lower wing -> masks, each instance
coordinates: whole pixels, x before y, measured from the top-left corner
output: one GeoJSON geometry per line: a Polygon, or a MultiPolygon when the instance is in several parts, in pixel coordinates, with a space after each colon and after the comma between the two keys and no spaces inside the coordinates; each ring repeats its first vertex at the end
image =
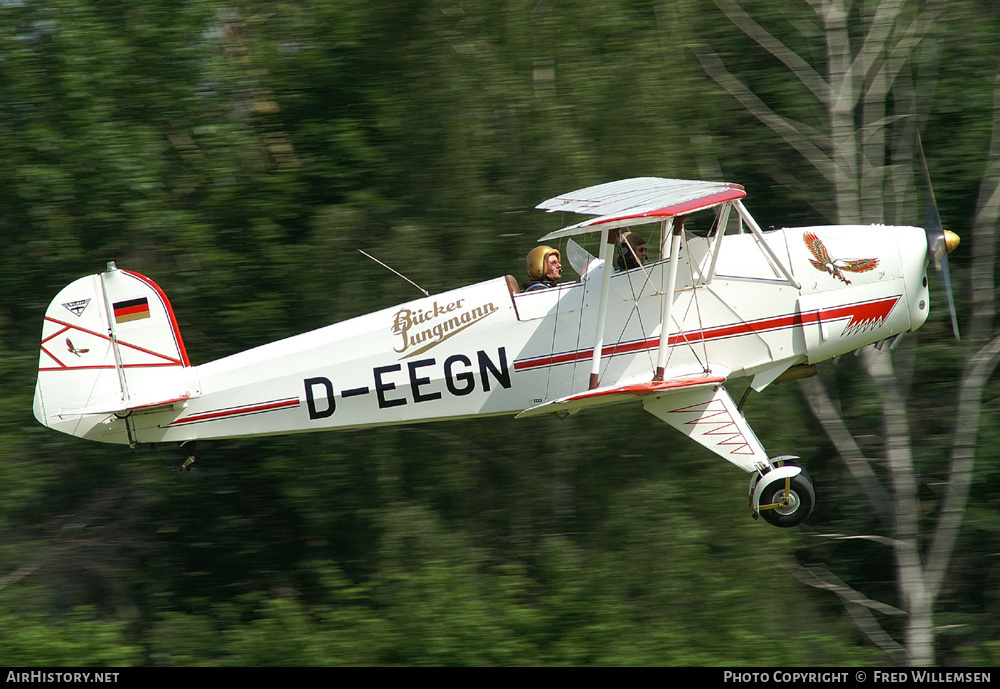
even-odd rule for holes
{"type": "Polygon", "coordinates": [[[768,462],[766,452],[749,425],[724,387],[725,376],[707,373],[699,375],[679,377],[668,380],[602,387],[571,395],[531,407],[518,414],[516,418],[553,414],[561,417],[584,409],[641,399],[645,410],[664,421],[716,454],[750,473],[768,462]]]}

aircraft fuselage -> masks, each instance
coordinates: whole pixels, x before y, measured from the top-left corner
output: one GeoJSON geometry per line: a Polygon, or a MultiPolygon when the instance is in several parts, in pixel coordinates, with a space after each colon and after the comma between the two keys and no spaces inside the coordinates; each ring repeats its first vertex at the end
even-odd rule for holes
{"type": "MultiPolygon", "coordinates": [[[[512,414],[589,388],[603,265],[596,260],[578,281],[525,293],[511,290],[503,277],[398,305],[198,366],[177,365],[169,404],[131,409],[127,414],[70,415],[50,404],[45,412],[55,428],[99,441],[134,444],[366,427],[461,417],[512,414]]],[[[909,227],[839,226],[783,229],[764,233],[770,248],[789,267],[800,288],[783,278],[750,234],[728,235],[716,255],[713,242],[703,237],[687,236],[679,257],[666,368],[672,376],[712,371],[726,377],[754,376],[755,387],[763,387],[792,365],[818,362],[919,327],[927,317],[926,242],[923,229],[909,227]]],[[[611,275],[598,384],[650,381],[661,338],[660,312],[669,259],[611,275]]],[[[49,375],[60,376],[60,367],[40,366],[49,375]]],[[[66,356],[67,361],[79,357],[80,343],[66,356]]],[[[71,293],[59,295],[67,304],[79,300],[71,293]]]]}

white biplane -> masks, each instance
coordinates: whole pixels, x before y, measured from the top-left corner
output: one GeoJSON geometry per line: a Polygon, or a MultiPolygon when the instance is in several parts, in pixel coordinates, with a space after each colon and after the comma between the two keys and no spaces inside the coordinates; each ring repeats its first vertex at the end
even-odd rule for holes
{"type": "Polygon", "coordinates": [[[742,203],[745,189],[735,184],[638,177],[594,186],[545,201],[537,208],[595,216],[541,237],[540,243],[566,239],[565,254],[580,276],[550,288],[522,292],[510,275],[423,298],[197,366],[190,363],[167,295],[149,278],[108,264],[108,271],[76,280],[54,297],[45,316],[33,413],[42,424],[80,438],[135,447],[173,443],[189,448],[183,469],[194,459],[194,440],[377,426],[486,415],[561,416],[592,407],[639,400],[644,409],[750,474],[751,511],[779,527],[800,524],[812,510],[816,496],[808,474],[789,456],[770,458],[724,386],[733,378],[750,378],[750,389],[760,391],[773,382],[812,374],[815,363],[918,329],[928,317],[927,262],[943,267],[958,237],[937,227],[823,226],[762,231],[742,203]],[[614,270],[612,254],[622,228],[660,232],[659,258],[628,270],[614,270]],[[572,237],[600,233],[599,256],[593,257],[572,237]],[[703,231],[689,229],[703,218],[703,231]]]}

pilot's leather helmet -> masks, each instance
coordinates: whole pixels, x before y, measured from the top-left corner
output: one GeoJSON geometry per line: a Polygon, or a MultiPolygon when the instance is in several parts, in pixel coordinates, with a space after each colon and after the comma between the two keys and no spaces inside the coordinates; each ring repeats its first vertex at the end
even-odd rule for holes
{"type": "Polygon", "coordinates": [[[548,257],[554,253],[561,263],[561,253],[556,249],[545,245],[541,245],[534,248],[527,254],[526,261],[527,272],[530,278],[534,280],[540,279],[545,275],[548,257]]]}
{"type": "Polygon", "coordinates": [[[637,255],[640,247],[645,248],[646,244],[646,240],[640,235],[634,232],[626,231],[620,235],[617,246],[618,250],[616,263],[619,270],[627,270],[638,267],[644,259],[644,255],[637,259],[637,255]]]}

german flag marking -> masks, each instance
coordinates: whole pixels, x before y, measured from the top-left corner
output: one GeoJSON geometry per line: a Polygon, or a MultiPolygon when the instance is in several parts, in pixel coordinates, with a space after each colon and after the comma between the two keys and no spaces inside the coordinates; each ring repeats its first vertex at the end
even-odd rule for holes
{"type": "Polygon", "coordinates": [[[151,317],[147,298],[144,297],[135,299],[113,303],[113,310],[116,323],[123,323],[151,317]]]}

